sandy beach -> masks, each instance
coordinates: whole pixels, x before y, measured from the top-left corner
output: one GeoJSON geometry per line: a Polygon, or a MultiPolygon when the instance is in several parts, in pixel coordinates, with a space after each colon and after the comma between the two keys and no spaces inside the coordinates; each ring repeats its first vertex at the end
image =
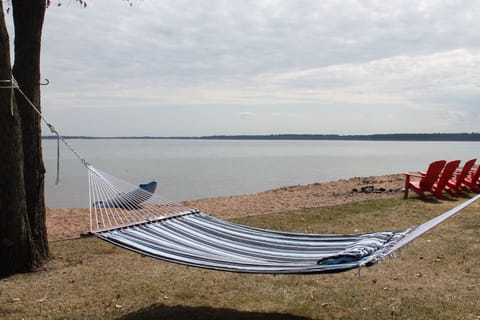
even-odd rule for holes
{"type": "MultiPolygon", "coordinates": [[[[350,179],[304,185],[287,186],[254,194],[204,199],[184,202],[186,206],[199,209],[209,214],[222,218],[228,218],[285,211],[306,208],[312,208],[372,199],[377,199],[402,196],[401,192],[404,182],[403,173],[382,176],[356,177],[350,179]]],[[[83,233],[87,232],[89,227],[89,209],[85,208],[47,208],[47,223],[48,237],[51,242],[64,239],[77,238],[83,233]]]]}

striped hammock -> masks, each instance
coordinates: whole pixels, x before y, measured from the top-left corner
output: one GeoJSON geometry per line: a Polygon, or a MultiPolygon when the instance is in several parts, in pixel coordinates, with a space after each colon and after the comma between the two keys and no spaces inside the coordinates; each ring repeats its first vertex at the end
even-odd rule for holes
{"type": "Polygon", "coordinates": [[[99,170],[87,164],[89,173],[90,215],[90,230],[99,238],[129,250],[161,260],[203,268],[234,272],[278,274],[297,274],[339,272],[372,265],[393,254],[397,250],[477,200],[480,194],[439,216],[422,224],[409,229],[348,235],[306,234],[282,232],[256,228],[232,223],[215,218],[200,211],[161,198],[153,192],[154,182],[137,187],[99,170]]]}

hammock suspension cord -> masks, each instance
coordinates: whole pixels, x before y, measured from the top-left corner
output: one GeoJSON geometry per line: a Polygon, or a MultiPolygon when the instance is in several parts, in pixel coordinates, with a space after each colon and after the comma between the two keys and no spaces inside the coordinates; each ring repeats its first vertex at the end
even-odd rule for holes
{"type": "Polygon", "coordinates": [[[12,117],[14,114],[14,90],[17,88],[19,88],[18,84],[14,78],[13,79],[13,75],[11,75],[11,79],[7,80],[0,80],[0,83],[6,83],[6,85],[0,85],[0,88],[5,89],[10,89],[11,94],[10,97],[10,110],[12,117]]]}
{"type": "MultiPolygon", "coordinates": [[[[11,89],[11,113],[13,117],[14,111],[14,90],[17,90],[37,114],[44,123],[50,129],[51,133],[55,134],[57,138],[57,149],[56,172],[56,184],[59,185],[60,175],[60,141],[78,158],[83,165],[87,167],[88,165],[87,161],[77,153],[77,152],[64,138],[46,118],[41,112],[39,108],[32,102],[20,87],[15,79],[12,75],[10,80],[0,80],[0,83],[6,83],[11,85],[1,85],[0,89],[11,89]]],[[[40,85],[46,85],[49,83],[48,78],[45,83],[40,85]]]]}
{"type": "Polygon", "coordinates": [[[195,212],[195,210],[176,202],[170,201],[161,197],[157,194],[141,189],[134,185],[115,177],[88,164],[89,188],[89,199],[91,211],[90,222],[91,232],[97,232],[101,230],[127,226],[141,222],[146,222],[179,215],[195,212]]]}

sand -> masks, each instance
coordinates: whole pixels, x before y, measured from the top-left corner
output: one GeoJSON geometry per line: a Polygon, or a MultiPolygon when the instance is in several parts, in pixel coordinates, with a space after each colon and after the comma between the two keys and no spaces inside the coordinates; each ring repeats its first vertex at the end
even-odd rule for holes
{"type": "MultiPolygon", "coordinates": [[[[343,180],[305,185],[288,186],[262,192],[255,194],[204,199],[184,202],[186,206],[199,209],[214,216],[222,218],[229,218],[259,214],[272,213],[305,208],[312,208],[346,203],[371,199],[377,199],[393,197],[401,197],[404,180],[403,174],[393,174],[381,176],[359,177],[343,180]]],[[[48,237],[51,242],[66,239],[77,238],[89,230],[89,209],[83,208],[74,209],[56,208],[47,208],[47,225],[48,237]]]]}

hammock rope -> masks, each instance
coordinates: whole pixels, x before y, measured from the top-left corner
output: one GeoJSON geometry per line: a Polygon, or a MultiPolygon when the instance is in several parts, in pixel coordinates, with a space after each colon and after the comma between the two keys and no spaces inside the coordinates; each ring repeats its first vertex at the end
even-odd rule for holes
{"type": "Polygon", "coordinates": [[[13,117],[14,113],[14,93],[15,89],[19,89],[18,83],[16,81],[13,77],[12,73],[11,75],[11,79],[5,80],[0,80],[0,83],[6,83],[6,85],[0,85],[0,88],[7,89],[9,89],[11,93],[10,96],[10,112],[13,117]]]}
{"type": "Polygon", "coordinates": [[[90,185],[89,192],[91,231],[93,233],[103,230],[145,222],[195,212],[196,210],[185,206],[179,203],[167,200],[154,193],[147,191],[100,170],[89,165],[87,165],[90,185]]]}
{"type": "MultiPolygon", "coordinates": [[[[7,80],[0,80],[0,83],[6,83],[11,85],[4,85],[0,86],[0,89],[10,89],[12,93],[11,94],[11,111],[12,117],[14,113],[13,109],[14,103],[14,90],[17,90],[22,96],[25,100],[32,108],[53,134],[55,134],[57,141],[57,149],[56,172],[56,183],[58,186],[60,179],[60,140],[83,165],[87,167],[88,163],[66,140],[46,118],[42,113],[39,108],[31,101],[21,88],[16,80],[12,74],[11,79],[7,80]]],[[[47,79],[47,83],[42,85],[46,85],[50,82],[47,79]]]]}
{"type": "MultiPolygon", "coordinates": [[[[215,218],[194,208],[190,208],[179,203],[166,200],[155,193],[156,181],[136,186],[95,168],[80,155],[45,118],[40,111],[28,98],[13,79],[0,81],[9,84],[0,88],[17,89],[52,132],[57,135],[57,184],[59,180],[60,140],[74,154],[87,169],[88,173],[90,224],[90,232],[103,240],[132,251],[161,260],[203,268],[234,272],[278,274],[286,273],[295,274],[339,272],[373,265],[387,257],[479,199],[479,194],[452,209],[422,224],[408,229],[348,235],[330,234],[304,234],[273,231],[236,224],[215,218]]],[[[12,93],[12,115],[14,102],[12,93]]]]}

